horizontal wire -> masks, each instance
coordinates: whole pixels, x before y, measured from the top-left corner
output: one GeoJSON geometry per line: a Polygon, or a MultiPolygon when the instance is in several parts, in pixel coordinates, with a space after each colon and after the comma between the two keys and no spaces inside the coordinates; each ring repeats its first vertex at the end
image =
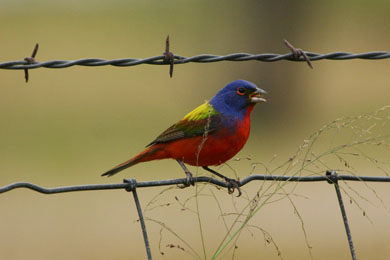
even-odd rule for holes
{"type": "MultiPolygon", "coordinates": [[[[42,62],[38,62],[34,61],[31,65],[31,61],[11,61],[0,63],[0,69],[15,70],[45,68],[65,68],[73,66],[106,66],[108,65],[120,67],[134,66],[143,64],[156,65],[171,65],[164,60],[165,56],[163,55],[143,59],[131,58],[127,58],[108,60],[97,58],[88,58],[70,61],[66,60],[57,60],[42,62]]],[[[266,62],[274,62],[282,60],[295,61],[303,62],[307,60],[303,57],[295,57],[293,53],[281,54],[266,53],[262,54],[235,53],[221,56],[209,54],[203,54],[190,57],[186,57],[178,55],[174,55],[174,64],[183,64],[192,62],[197,63],[208,63],[224,61],[247,61],[254,60],[266,62]]],[[[382,51],[376,51],[356,54],[345,52],[335,52],[326,54],[322,54],[310,52],[304,52],[310,59],[310,61],[325,60],[337,60],[360,59],[373,60],[386,59],[390,58],[390,52],[382,51]]]]}
{"type": "MultiPolygon", "coordinates": [[[[332,183],[337,180],[346,181],[384,182],[390,182],[390,177],[374,176],[358,176],[348,175],[314,176],[293,176],[271,175],[249,175],[239,182],[239,187],[244,186],[250,182],[258,180],[271,181],[280,181],[303,182],[313,182],[326,181],[332,183]]],[[[99,190],[129,189],[129,181],[125,178],[124,183],[108,184],[96,184],[80,185],[51,188],[45,188],[31,183],[21,182],[13,183],[0,188],[0,193],[4,193],[17,188],[27,188],[41,193],[48,194],[62,193],[67,192],[99,190]]],[[[137,188],[163,186],[186,184],[188,179],[184,178],[180,178],[178,179],[172,179],[151,181],[139,182],[133,182],[137,188]]],[[[218,186],[227,188],[227,183],[210,177],[202,176],[193,178],[194,182],[205,183],[211,183],[218,186]]]]}

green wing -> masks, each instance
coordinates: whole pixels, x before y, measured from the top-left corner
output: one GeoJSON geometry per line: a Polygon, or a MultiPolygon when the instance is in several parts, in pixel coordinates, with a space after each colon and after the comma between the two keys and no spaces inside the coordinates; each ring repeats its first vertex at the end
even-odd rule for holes
{"type": "Polygon", "coordinates": [[[170,127],[157,137],[154,141],[147,145],[147,147],[158,143],[164,143],[179,139],[191,137],[196,136],[204,135],[207,129],[208,133],[212,132],[217,129],[221,122],[221,116],[207,101],[189,113],[181,120],[175,124],[170,127]]]}

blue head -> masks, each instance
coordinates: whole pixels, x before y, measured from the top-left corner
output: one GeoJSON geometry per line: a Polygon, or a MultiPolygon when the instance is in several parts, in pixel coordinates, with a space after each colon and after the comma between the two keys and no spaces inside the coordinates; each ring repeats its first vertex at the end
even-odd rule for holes
{"type": "Polygon", "coordinates": [[[227,116],[233,116],[237,117],[242,118],[247,114],[248,109],[257,103],[267,101],[262,97],[267,93],[258,87],[254,84],[248,81],[242,80],[237,80],[228,84],[223,88],[211,99],[209,103],[219,112],[227,116]]]}

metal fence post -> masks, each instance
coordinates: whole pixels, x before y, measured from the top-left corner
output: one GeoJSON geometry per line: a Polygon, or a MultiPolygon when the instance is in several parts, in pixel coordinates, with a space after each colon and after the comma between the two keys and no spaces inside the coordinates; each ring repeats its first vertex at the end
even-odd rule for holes
{"type": "Polygon", "coordinates": [[[351,254],[353,260],[357,260],[356,256],[351,233],[346,213],[338,183],[338,177],[339,179],[337,172],[333,171],[327,171],[325,175],[329,178],[328,183],[333,184],[335,188],[340,208],[343,219],[344,224],[347,236],[351,254]]]}
{"type": "Polygon", "coordinates": [[[146,228],[144,220],[142,211],[138,197],[136,190],[137,183],[135,179],[124,179],[124,183],[128,183],[129,185],[126,189],[127,191],[131,191],[133,194],[137,210],[138,213],[141,226],[144,239],[145,246],[148,260],[152,260],[151,252],[147,234],[146,228]]]}

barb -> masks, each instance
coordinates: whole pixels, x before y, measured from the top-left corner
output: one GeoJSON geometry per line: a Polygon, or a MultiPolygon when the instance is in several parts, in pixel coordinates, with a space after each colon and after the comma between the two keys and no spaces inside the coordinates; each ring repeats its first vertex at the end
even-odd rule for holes
{"type": "MultiPolygon", "coordinates": [[[[80,185],[51,188],[45,188],[31,183],[23,182],[19,182],[7,185],[0,188],[0,193],[4,193],[17,188],[26,188],[45,194],[50,194],[80,191],[104,190],[121,189],[128,189],[129,185],[128,180],[124,180],[124,183],[108,184],[98,184],[80,185]]],[[[330,178],[327,176],[295,176],[273,175],[250,175],[238,182],[240,187],[257,180],[270,181],[279,181],[302,182],[314,182],[325,181],[329,182],[330,178]]],[[[140,182],[136,182],[135,184],[137,188],[164,186],[184,184],[187,182],[187,178],[181,178],[177,179],[171,179],[140,182]]],[[[390,177],[373,176],[336,175],[337,180],[348,181],[382,182],[390,182],[390,177]]],[[[194,182],[209,183],[222,187],[227,188],[227,183],[223,181],[209,177],[203,176],[198,177],[193,177],[194,182]]]]}
{"type": "MultiPolygon", "coordinates": [[[[32,64],[36,63],[35,58],[36,55],[39,47],[39,45],[37,42],[30,57],[27,57],[23,60],[27,62],[27,64],[32,64]]],[[[25,77],[26,84],[28,82],[29,78],[29,76],[28,69],[24,69],[25,77]]]]}
{"type": "Polygon", "coordinates": [[[290,49],[295,59],[299,59],[299,57],[303,56],[308,65],[312,70],[313,68],[313,67],[310,61],[310,59],[303,50],[299,48],[295,48],[292,44],[285,39],[284,38],[284,42],[286,46],[290,49]]]}
{"type": "Polygon", "coordinates": [[[171,50],[170,49],[169,34],[166,39],[166,46],[164,54],[163,52],[164,58],[164,62],[170,65],[170,67],[169,74],[172,79],[173,74],[174,60],[175,58],[173,53],[169,51],[171,50]]]}

